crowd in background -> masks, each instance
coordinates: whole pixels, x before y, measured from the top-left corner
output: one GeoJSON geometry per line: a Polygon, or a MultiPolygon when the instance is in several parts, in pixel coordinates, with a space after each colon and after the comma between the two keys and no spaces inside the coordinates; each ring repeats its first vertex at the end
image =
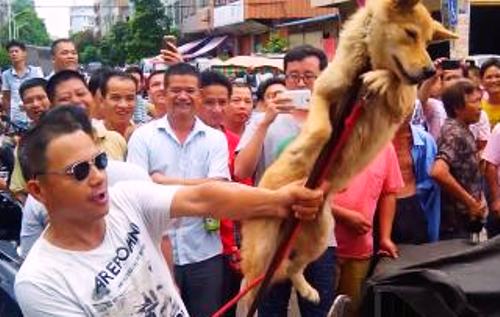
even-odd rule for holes
{"type": "MultiPolygon", "coordinates": [[[[308,110],[296,108],[286,94],[287,90],[312,90],[316,79],[328,63],[322,51],[309,46],[293,47],[284,57],[284,76],[271,78],[261,83],[254,94],[249,83],[228,80],[223,74],[210,70],[202,72],[185,62],[175,50],[164,50],[161,56],[169,66],[167,70],[157,71],[144,78],[140,68],[132,66],[123,71],[103,67],[87,77],[78,72],[78,54],[71,40],[61,39],[52,44],[53,72],[44,78],[37,67],[26,64],[26,50],[23,43],[13,41],[6,45],[13,66],[2,74],[2,110],[14,127],[22,130],[36,126],[46,110],[64,105],[81,106],[91,121],[94,139],[112,161],[125,161],[124,169],[114,168],[116,174],[134,174],[160,184],[189,186],[217,180],[256,185],[265,170],[300,131],[308,110]]],[[[335,229],[331,233],[329,247],[321,257],[308,266],[305,277],[320,293],[321,303],[315,304],[297,298],[302,316],[326,316],[336,294],[348,294],[357,308],[362,286],[374,254],[398,257],[398,243],[417,244],[470,237],[471,232],[479,232],[485,223],[489,238],[499,233],[500,201],[499,183],[500,145],[500,69],[500,60],[490,59],[479,67],[439,59],[435,61],[436,75],[419,85],[414,113],[403,122],[395,137],[366,168],[328,202],[335,220],[335,229]]],[[[241,281],[239,248],[241,239],[239,222],[225,219],[185,217],[171,221],[160,246],[162,253],[172,272],[179,292],[190,316],[209,316],[239,291],[241,281]]],[[[5,190],[9,190],[24,205],[21,235],[20,256],[25,257],[50,220],[43,205],[27,193],[26,174],[19,161],[16,146],[13,166],[0,185],[5,190]]],[[[286,316],[290,299],[291,283],[275,284],[259,308],[259,316],[286,316]]]]}

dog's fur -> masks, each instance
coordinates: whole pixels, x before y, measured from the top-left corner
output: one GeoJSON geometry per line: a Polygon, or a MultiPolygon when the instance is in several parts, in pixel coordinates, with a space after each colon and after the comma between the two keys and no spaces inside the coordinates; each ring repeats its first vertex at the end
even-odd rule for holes
{"type": "MultiPolygon", "coordinates": [[[[363,85],[371,96],[338,159],[334,161],[333,170],[329,171],[328,178],[331,182],[331,193],[343,188],[352,177],[366,166],[383,147],[391,140],[399,125],[412,111],[416,96],[416,83],[425,78],[425,72],[433,69],[432,61],[425,49],[430,42],[457,38],[454,34],[448,31],[439,23],[433,20],[425,7],[417,0],[369,0],[365,7],[359,9],[345,25],[341,33],[336,56],[315,83],[309,115],[299,135],[266,171],[260,182],[259,187],[275,189],[294,181],[306,178],[310,173],[314,163],[330,135],[329,108],[339,104],[363,69],[367,64],[371,70],[362,75],[363,85]]],[[[314,221],[301,222],[301,230],[293,247],[294,255],[292,259],[285,259],[276,273],[274,281],[289,278],[301,296],[313,302],[320,302],[319,294],[304,278],[303,271],[308,264],[318,258],[326,249],[333,222],[329,204],[325,202],[325,207],[314,221]]],[[[282,219],[260,218],[244,221],[242,225],[242,269],[246,281],[252,281],[266,270],[279,242],[282,219]]],[[[246,299],[251,300],[255,295],[255,289],[246,299]]]]}

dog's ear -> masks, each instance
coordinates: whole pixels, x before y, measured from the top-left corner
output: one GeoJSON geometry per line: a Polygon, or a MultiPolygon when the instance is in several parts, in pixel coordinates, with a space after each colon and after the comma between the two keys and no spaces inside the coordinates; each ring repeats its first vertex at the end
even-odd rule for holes
{"type": "Polygon", "coordinates": [[[420,0],[393,0],[393,1],[397,8],[405,9],[409,9],[413,8],[416,4],[420,2],[420,0]]]}
{"type": "Polygon", "coordinates": [[[433,23],[433,30],[434,28],[433,35],[431,41],[433,42],[437,42],[455,39],[458,39],[458,35],[448,30],[440,23],[434,20],[433,23]]]}

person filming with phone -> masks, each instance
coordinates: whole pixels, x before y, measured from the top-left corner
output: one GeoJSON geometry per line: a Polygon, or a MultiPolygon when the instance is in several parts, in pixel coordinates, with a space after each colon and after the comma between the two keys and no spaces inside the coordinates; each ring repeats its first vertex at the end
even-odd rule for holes
{"type": "MultiPolygon", "coordinates": [[[[286,78],[283,87],[274,87],[272,95],[268,95],[266,109],[260,120],[255,120],[247,127],[243,133],[236,151],[235,166],[235,176],[241,178],[255,176],[255,181],[257,185],[264,171],[276,158],[284,144],[297,136],[308,113],[308,102],[315,80],[327,65],[327,58],[323,51],[308,45],[294,47],[284,56],[284,67],[286,78]]],[[[333,288],[334,284],[335,246],[333,231],[330,240],[331,244],[324,254],[306,268],[305,277],[320,294],[321,300],[319,304],[313,304],[303,299],[299,296],[298,300],[301,316],[326,316],[333,302],[334,294],[333,288]]],[[[288,281],[273,286],[259,308],[259,315],[266,316],[286,316],[291,292],[291,285],[288,281]]],[[[270,92],[269,88],[263,93],[270,92]]]]}

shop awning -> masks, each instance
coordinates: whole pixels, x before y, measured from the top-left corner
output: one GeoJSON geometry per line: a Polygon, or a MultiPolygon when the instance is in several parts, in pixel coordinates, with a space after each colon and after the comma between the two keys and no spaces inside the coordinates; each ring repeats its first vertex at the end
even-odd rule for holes
{"type": "Polygon", "coordinates": [[[338,13],[334,13],[332,14],[322,15],[320,16],[309,18],[292,21],[276,25],[277,28],[295,26],[320,22],[339,19],[339,17],[338,13]]]}
{"type": "Polygon", "coordinates": [[[216,37],[213,38],[202,47],[196,51],[190,54],[186,54],[182,56],[187,59],[192,59],[207,53],[212,50],[219,46],[227,37],[225,34],[224,36],[220,36],[216,37]]]}
{"type": "Polygon", "coordinates": [[[178,47],[178,51],[183,54],[185,54],[189,52],[189,51],[193,49],[207,39],[208,38],[203,38],[201,39],[186,43],[178,47]]]}

